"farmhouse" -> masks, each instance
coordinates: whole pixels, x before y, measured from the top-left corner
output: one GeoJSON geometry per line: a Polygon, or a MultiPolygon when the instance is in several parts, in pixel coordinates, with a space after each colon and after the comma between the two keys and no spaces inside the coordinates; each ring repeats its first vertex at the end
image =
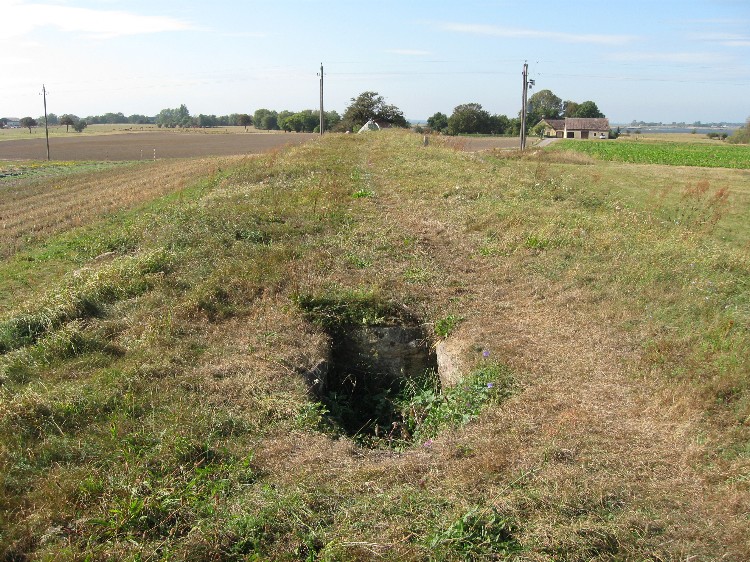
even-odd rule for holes
{"type": "Polygon", "coordinates": [[[20,119],[15,117],[8,117],[6,118],[2,118],[5,120],[6,124],[5,126],[8,128],[20,128],[20,119]]]}
{"type": "Polygon", "coordinates": [[[569,138],[573,139],[608,138],[610,128],[608,119],[604,118],[573,118],[567,117],[564,119],[543,119],[536,127],[543,128],[545,137],[569,138]]]}

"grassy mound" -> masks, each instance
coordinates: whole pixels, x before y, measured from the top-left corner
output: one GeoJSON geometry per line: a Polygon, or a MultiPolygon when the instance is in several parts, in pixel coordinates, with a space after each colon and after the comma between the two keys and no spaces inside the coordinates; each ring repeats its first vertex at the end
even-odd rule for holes
{"type": "MultiPolygon", "coordinates": [[[[0,560],[325,560],[524,559],[596,560],[741,559],[750,547],[746,508],[750,494],[750,306],[747,214],[750,196],[743,171],[594,162],[590,159],[469,155],[405,132],[383,131],[375,135],[336,135],[266,156],[218,163],[175,194],[30,242],[0,263],[0,560]],[[409,439],[381,439],[371,448],[341,429],[329,406],[312,391],[308,377],[330,346],[330,333],[356,324],[377,325],[385,319],[419,322],[431,344],[450,343],[465,378],[454,387],[440,389],[428,376],[383,397],[409,439]]],[[[102,183],[118,171],[99,170],[102,183]]]]}

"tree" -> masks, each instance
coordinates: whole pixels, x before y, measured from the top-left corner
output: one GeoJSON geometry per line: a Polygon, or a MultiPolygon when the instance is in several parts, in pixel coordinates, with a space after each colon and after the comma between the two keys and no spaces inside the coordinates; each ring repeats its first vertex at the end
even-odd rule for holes
{"type": "Polygon", "coordinates": [[[156,124],[161,127],[173,128],[178,126],[183,127],[192,126],[192,121],[188,109],[183,103],[179,108],[171,109],[162,109],[156,118],[156,124]]]}
{"type": "Polygon", "coordinates": [[[287,110],[283,110],[277,113],[277,125],[279,129],[283,129],[283,123],[290,117],[294,115],[294,112],[287,110]]]}
{"type": "Polygon", "coordinates": [[[247,127],[253,124],[253,120],[251,116],[247,114],[239,114],[237,117],[237,122],[240,126],[244,126],[245,130],[246,131],[247,131],[247,127]]]}
{"type": "Polygon", "coordinates": [[[32,131],[31,132],[32,127],[33,127],[37,126],[37,122],[34,118],[30,117],[25,117],[20,120],[21,127],[22,126],[29,129],[30,135],[32,131]]]}
{"type": "Polygon", "coordinates": [[[595,102],[591,101],[585,101],[578,105],[571,117],[584,118],[604,118],[605,116],[598,108],[595,102]]]}
{"type": "Polygon", "coordinates": [[[490,114],[478,103],[468,103],[457,106],[448,120],[448,126],[447,131],[449,135],[467,134],[478,133],[485,134],[490,132],[490,114]]]}
{"type": "Polygon", "coordinates": [[[209,115],[199,114],[197,117],[193,119],[193,124],[201,128],[206,128],[215,127],[219,125],[219,119],[214,115],[209,115]]]}
{"type": "Polygon", "coordinates": [[[511,128],[511,120],[505,115],[492,115],[490,118],[489,129],[490,127],[490,133],[500,135],[504,134],[508,134],[511,128]]]}
{"type": "Polygon", "coordinates": [[[8,121],[7,118],[0,118],[0,129],[2,129],[6,127],[8,121]]]}
{"type": "MultiPolygon", "coordinates": [[[[324,125],[326,130],[332,130],[338,126],[342,119],[338,112],[334,110],[329,111],[324,111],[324,125]]],[[[316,132],[320,132],[318,129],[316,132]]]]}
{"type": "Polygon", "coordinates": [[[563,103],[563,117],[574,117],[576,111],[580,104],[574,101],[568,100],[563,103]]]}
{"type": "Polygon", "coordinates": [[[296,113],[292,113],[288,111],[283,111],[278,114],[277,123],[282,130],[289,132],[313,132],[319,129],[320,115],[319,111],[308,109],[296,113]]]}
{"type": "Polygon", "coordinates": [[[65,114],[60,117],[59,123],[66,126],[66,133],[69,132],[69,126],[74,125],[78,120],[74,115],[65,114]]]}
{"type": "Polygon", "coordinates": [[[87,126],[87,122],[84,120],[78,120],[74,125],[74,130],[79,133],[83,131],[87,126]]]}
{"type": "Polygon", "coordinates": [[[134,114],[127,117],[128,123],[133,124],[145,124],[152,122],[149,117],[144,115],[134,114]]]}
{"type": "Polygon", "coordinates": [[[528,99],[528,112],[527,123],[533,126],[542,119],[559,119],[562,113],[563,105],[561,98],[557,97],[551,90],[545,89],[535,93],[528,99]]]}
{"type": "Polygon", "coordinates": [[[738,129],[730,136],[728,137],[727,142],[734,144],[750,144],[750,116],[746,122],[745,126],[738,129]]]}
{"type": "Polygon", "coordinates": [[[448,126],[448,116],[440,112],[436,112],[434,115],[427,119],[427,123],[430,128],[434,131],[445,132],[448,126]]]}
{"type": "Polygon", "coordinates": [[[302,132],[304,125],[304,116],[300,113],[292,113],[283,111],[278,114],[277,123],[279,128],[287,132],[302,132]]]}
{"type": "Polygon", "coordinates": [[[394,126],[403,127],[407,127],[408,123],[404,117],[402,112],[397,106],[386,104],[384,97],[373,91],[362,92],[357,98],[351,98],[351,103],[347,108],[338,126],[339,129],[348,130],[359,130],[367,121],[371,120],[388,123],[394,126]]]}
{"type": "Polygon", "coordinates": [[[253,119],[256,129],[265,130],[274,130],[278,129],[278,113],[268,109],[259,109],[254,112],[253,119]]]}

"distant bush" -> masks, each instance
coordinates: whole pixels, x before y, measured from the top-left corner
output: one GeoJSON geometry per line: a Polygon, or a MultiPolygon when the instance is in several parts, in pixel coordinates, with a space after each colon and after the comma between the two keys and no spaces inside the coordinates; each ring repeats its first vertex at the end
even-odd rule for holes
{"type": "Polygon", "coordinates": [[[742,128],[736,130],[727,140],[727,142],[735,144],[750,144],[750,118],[747,119],[746,125],[742,128]]]}

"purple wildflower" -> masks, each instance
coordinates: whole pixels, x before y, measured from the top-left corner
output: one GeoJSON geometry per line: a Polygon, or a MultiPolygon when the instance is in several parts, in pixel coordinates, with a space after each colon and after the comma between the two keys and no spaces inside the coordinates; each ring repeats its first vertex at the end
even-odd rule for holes
{"type": "Polygon", "coordinates": [[[490,353],[489,350],[484,350],[482,354],[484,358],[485,358],[489,357],[490,353]]]}
{"type": "Polygon", "coordinates": [[[428,439],[423,445],[423,447],[428,448],[430,448],[431,447],[433,443],[433,439],[428,439]]]}

